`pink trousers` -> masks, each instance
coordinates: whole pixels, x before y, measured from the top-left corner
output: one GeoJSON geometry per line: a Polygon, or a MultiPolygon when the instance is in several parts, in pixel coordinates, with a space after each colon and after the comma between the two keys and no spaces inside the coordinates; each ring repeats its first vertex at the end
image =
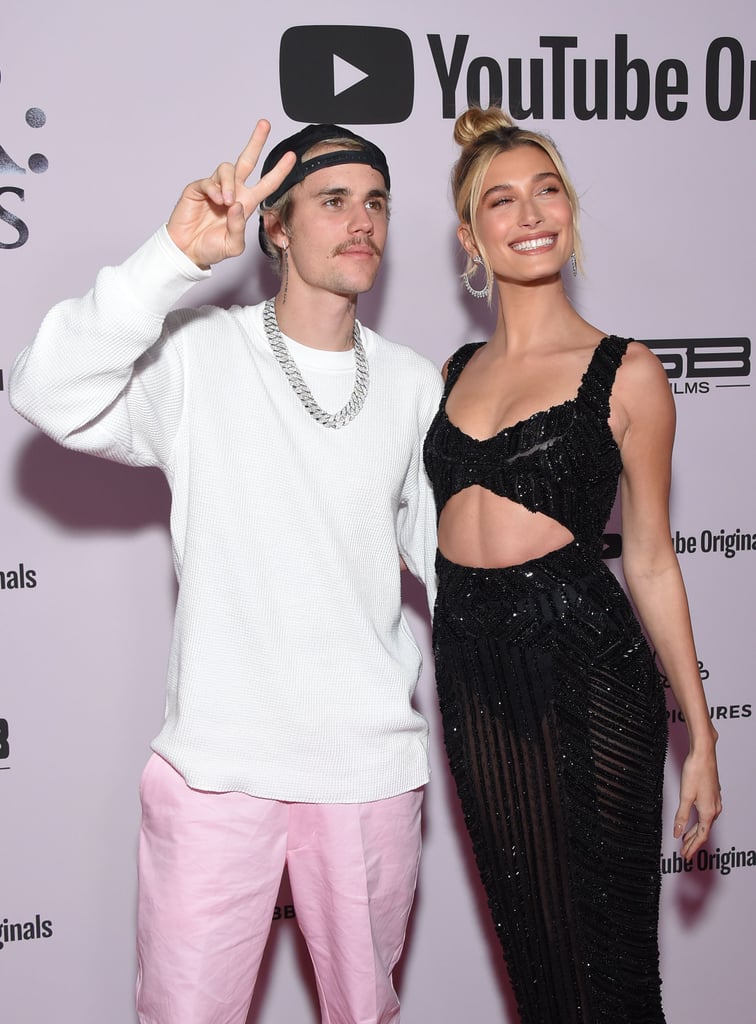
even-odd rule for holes
{"type": "Polygon", "coordinates": [[[137,1012],[141,1024],[244,1024],[271,925],[283,870],[287,865],[296,917],[312,958],[324,1024],[385,1024],[399,1020],[399,1006],[391,976],[402,950],[419,867],[422,790],[363,804],[303,804],[260,799],[236,792],[217,793],[192,790],[167,762],[153,754],[145,769],[141,785],[142,817],[139,851],[138,948],[137,1012]]]}

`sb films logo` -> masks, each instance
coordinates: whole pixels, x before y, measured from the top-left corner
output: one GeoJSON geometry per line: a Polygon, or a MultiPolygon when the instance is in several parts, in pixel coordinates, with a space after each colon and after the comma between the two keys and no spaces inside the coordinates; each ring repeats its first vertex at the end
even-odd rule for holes
{"type": "Polygon", "coordinates": [[[751,359],[751,339],[747,337],[727,337],[723,338],[701,338],[654,340],[643,339],[644,343],[658,356],[665,370],[674,394],[708,394],[712,388],[726,388],[730,389],[750,387],[751,359]]]}
{"type": "Polygon", "coordinates": [[[334,26],[312,25],[291,27],[282,36],[279,55],[279,68],[282,102],[286,114],[294,121],[359,124],[384,124],[403,122],[412,113],[414,98],[414,63],[410,38],[399,29],[367,26],[334,26]]]}
{"type": "Polygon", "coordinates": [[[8,770],[10,766],[5,763],[10,757],[10,752],[9,729],[8,720],[4,718],[0,718],[0,770],[8,770]]]}

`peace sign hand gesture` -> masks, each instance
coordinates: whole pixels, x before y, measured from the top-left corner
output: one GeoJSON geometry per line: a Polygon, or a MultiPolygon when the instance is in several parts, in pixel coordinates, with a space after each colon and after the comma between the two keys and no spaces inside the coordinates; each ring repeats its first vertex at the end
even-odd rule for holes
{"type": "Polygon", "coordinates": [[[240,255],[244,251],[246,223],[261,202],[279,186],[294,165],[296,158],[291,152],[285,154],[272,169],[250,188],[246,183],[256,165],[270,130],[269,121],[261,119],[234,165],[228,162],[221,163],[211,176],[191,183],[184,190],[169,219],[167,227],[172,240],[198,267],[205,269],[227,258],[240,255]]]}

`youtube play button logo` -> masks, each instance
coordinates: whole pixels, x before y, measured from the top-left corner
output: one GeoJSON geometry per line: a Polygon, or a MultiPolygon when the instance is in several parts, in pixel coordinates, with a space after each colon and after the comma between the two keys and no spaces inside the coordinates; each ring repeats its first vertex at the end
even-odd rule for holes
{"type": "Polygon", "coordinates": [[[372,124],[396,123],[406,120],[412,111],[414,96],[414,64],[410,40],[403,31],[393,28],[362,26],[317,26],[292,26],[281,38],[279,65],[282,102],[286,114],[294,121],[319,123],[372,124]]]}

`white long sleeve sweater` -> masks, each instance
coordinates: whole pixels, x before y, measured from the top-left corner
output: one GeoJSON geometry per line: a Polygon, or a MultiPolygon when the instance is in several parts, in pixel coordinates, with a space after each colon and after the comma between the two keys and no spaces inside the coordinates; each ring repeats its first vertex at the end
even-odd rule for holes
{"type": "MultiPolygon", "coordinates": [[[[152,746],[196,788],[217,791],[237,790],[261,797],[308,802],[360,802],[389,797],[424,784],[428,780],[427,724],[411,705],[422,659],[401,610],[399,549],[411,571],[434,590],[435,514],[421,458],[422,441],[443,389],[440,374],[429,360],[362,327],[370,374],[368,397],[359,415],[341,430],[326,429],[308,414],[280,369],[264,335],[261,306],[169,310],[194,283],[206,276],[176,248],[164,227],[121,267],[102,269],[89,295],[57,305],[47,316],[34,343],[20,354],[10,375],[10,399],[16,409],[61,444],[131,465],[160,466],[172,490],[171,533],[179,590],[168,673],[165,722],[152,746]]],[[[294,346],[295,357],[316,398],[331,412],[343,406],[354,381],[354,353],[330,353],[294,346]]]]}

